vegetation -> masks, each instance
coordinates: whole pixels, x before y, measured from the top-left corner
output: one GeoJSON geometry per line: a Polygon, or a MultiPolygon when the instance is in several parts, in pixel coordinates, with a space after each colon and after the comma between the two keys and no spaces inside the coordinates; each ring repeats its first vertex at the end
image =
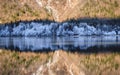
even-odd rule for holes
{"type": "MultiPolygon", "coordinates": [[[[95,75],[105,75],[114,74],[114,75],[118,74],[118,75],[120,74],[119,69],[120,71],[120,62],[119,57],[120,59],[120,53],[93,53],[89,54],[88,52],[88,54],[84,53],[79,53],[75,52],[75,53],[61,51],[60,53],[60,57],[58,57],[58,58],[60,62],[57,63],[54,65],[60,64],[61,61],[62,63],[66,63],[63,61],[74,61],[72,62],[68,62],[71,63],[76,64],[74,65],[81,69],[86,73],[84,74],[95,75]],[[60,58],[65,58],[64,60],[60,58]]],[[[24,52],[20,52],[4,50],[0,50],[0,74],[3,75],[28,75],[36,72],[38,68],[42,65],[44,65],[44,66],[51,61],[51,63],[57,60],[54,59],[52,59],[56,57],[55,54],[56,56],[55,52],[43,53],[38,53],[24,52]]]]}
{"type": "Polygon", "coordinates": [[[42,19],[46,19],[47,18],[48,19],[53,17],[49,16],[48,15],[48,14],[44,8],[39,8],[37,4],[33,1],[28,1],[27,3],[23,1],[19,0],[18,1],[12,0],[1,0],[0,3],[1,3],[0,6],[0,13],[1,11],[0,17],[0,21],[3,23],[9,22],[13,22],[21,20],[25,21],[23,20],[27,20],[42,19]],[[33,2],[32,4],[30,3],[33,2]]]}
{"type": "Polygon", "coordinates": [[[82,9],[82,12],[86,14],[83,15],[86,15],[90,17],[96,17],[105,18],[103,17],[108,18],[119,18],[118,15],[120,15],[120,14],[116,13],[116,11],[120,11],[118,8],[119,8],[119,1],[117,0],[100,0],[94,1],[96,0],[91,0],[87,2],[86,3],[82,9]]]}
{"type": "MultiPolygon", "coordinates": [[[[73,2],[71,3],[77,3],[77,5],[73,8],[72,9],[67,6],[69,8],[65,10],[60,9],[59,13],[64,15],[59,16],[61,21],[69,19],[74,19],[72,18],[76,19],[81,17],[84,18],[82,17],[98,18],[120,18],[120,1],[118,0],[84,0],[86,1],[82,0],[80,0],[76,1],[76,0],[73,2]],[[66,13],[62,13],[66,11],[66,13]]],[[[1,11],[0,18],[0,22],[3,23],[9,22],[13,22],[21,20],[27,20],[42,19],[46,19],[53,20],[54,15],[53,11],[51,10],[52,12],[49,12],[47,8],[45,6],[43,7],[39,7],[39,6],[35,1],[35,0],[28,1],[24,0],[25,1],[20,0],[16,1],[17,0],[1,0],[0,3],[1,3],[0,6],[0,13],[1,11]]],[[[55,10],[59,10],[61,6],[61,4],[58,6],[56,6],[55,2],[53,2],[53,6],[57,9],[55,10]]],[[[62,3],[64,2],[64,6],[66,1],[63,1],[62,3]]]]}
{"type": "Polygon", "coordinates": [[[94,74],[99,75],[108,75],[109,73],[113,74],[111,73],[118,74],[120,73],[118,72],[120,68],[119,66],[120,66],[119,60],[120,54],[118,53],[108,53],[106,54],[89,54],[84,57],[81,59],[79,60],[81,60],[80,63],[84,64],[84,65],[90,73],[92,75],[94,74]]]}
{"type": "Polygon", "coordinates": [[[22,52],[9,51],[5,50],[1,50],[0,55],[0,61],[1,59],[0,64],[0,75],[17,75],[15,74],[20,75],[29,75],[38,69],[38,67],[42,64],[46,63],[46,61],[48,61],[52,54],[52,52],[50,53],[32,53],[28,52],[26,53],[24,52],[20,53],[22,52]]]}

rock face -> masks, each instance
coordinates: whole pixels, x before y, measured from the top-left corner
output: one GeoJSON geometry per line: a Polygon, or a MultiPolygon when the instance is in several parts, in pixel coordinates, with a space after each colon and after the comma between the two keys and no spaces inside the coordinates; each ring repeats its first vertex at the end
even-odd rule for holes
{"type": "Polygon", "coordinates": [[[82,70],[78,65],[78,62],[75,62],[74,59],[69,56],[70,55],[65,52],[61,51],[56,51],[54,54],[52,59],[49,59],[49,62],[47,64],[43,65],[42,64],[39,68],[33,75],[85,75],[85,74],[82,70]]]}
{"type": "Polygon", "coordinates": [[[61,21],[59,22],[70,19],[84,18],[88,17],[86,18],[119,18],[120,16],[120,1],[118,0],[61,0],[63,1],[59,0],[0,0],[0,10],[1,14],[0,15],[0,19],[3,23],[6,22],[12,21],[25,20],[43,19],[48,19],[50,20],[61,21]]]}

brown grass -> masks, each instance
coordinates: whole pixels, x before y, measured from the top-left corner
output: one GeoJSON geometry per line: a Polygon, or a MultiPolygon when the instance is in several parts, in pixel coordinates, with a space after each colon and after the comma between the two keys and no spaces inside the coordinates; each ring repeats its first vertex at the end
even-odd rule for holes
{"type": "Polygon", "coordinates": [[[33,53],[29,52],[25,53],[25,52],[20,53],[22,52],[18,52],[12,51],[2,50],[0,53],[0,75],[17,75],[15,74],[20,75],[29,75],[35,71],[36,71],[39,66],[39,65],[44,64],[48,61],[52,54],[53,53],[33,53]]]}
{"type": "MultiPolygon", "coordinates": [[[[120,73],[120,53],[97,53],[99,54],[94,53],[90,54],[80,53],[74,53],[61,51],[60,54],[59,61],[52,67],[53,69],[58,67],[60,68],[65,65],[62,64],[61,63],[61,67],[60,64],[59,63],[62,62],[60,63],[64,62],[68,64],[65,64],[68,65],[71,63],[75,65],[73,66],[76,66],[77,70],[79,68],[83,70],[84,71],[86,75],[119,75],[120,73]],[[59,64],[58,66],[57,64],[59,64]]],[[[53,60],[54,61],[55,56],[54,52],[44,53],[38,53],[26,52],[28,53],[24,52],[19,52],[4,50],[0,50],[0,75],[29,75],[36,72],[37,70],[40,66],[45,64],[49,62],[49,60],[53,60]]],[[[77,72],[73,70],[73,72],[77,73],[77,72]]],[[[71,66],[68,66],[68,67],[69,68],[71,66]]],[[[66,73],[68,72],[63,71],[66,73]]],[[[64,69],[63,67],[62,69],[64,69]]]]}
{"type": "MultiPolygon", "coordinates": [[[[74,6],[72,9],[69,5],[68,3],[67,5],[67,1],[63,0],[62,2],[60,1],[59,0],[55,1],[55,0],[51,3],[51,6],[57,10],[58,12],[59,17],[59,21],[67,20],[68,19],[72,19],[70,18],[75,19],[84,17],[97,18],[120,18],[120,1],[118,0],[71,0],[74,6]],[[58,1],[59,3],[60,4],[56,4],[56,2],[58,1]],[[65,6],[66,8],[64,11],[65,6]]],[[[45,3],[43,7],[39,7],[39,6],[36,2],[35,0],[27,0],[29,1],[25,0],[0,0],[0,22],[3,23],[9,22],[13,22],[21,20],[26,20],[43,19],[47,19],[51,20],[55,19],[53,18],[54,13],[53,12],[49,13],[45,6],[48,0],[45,1],[44,3],[45,3]]]]}

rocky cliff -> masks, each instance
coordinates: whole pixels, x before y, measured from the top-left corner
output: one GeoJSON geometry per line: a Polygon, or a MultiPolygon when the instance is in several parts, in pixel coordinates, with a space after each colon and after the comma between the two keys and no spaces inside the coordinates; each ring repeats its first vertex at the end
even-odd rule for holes
{"type": "Polygon", "coordinates": [[[119,18],[120,16],[120,12],[119,14],[120,8],[120,1],[118,0],[0,0],[0,22],[2,23],[9,22],[13,21],[11,22],[22,20],[27,20],[42,19],[46,19],[58,21],[62,21],[70,19],[84,18],[88,17],[86,18],[119,18]]]}

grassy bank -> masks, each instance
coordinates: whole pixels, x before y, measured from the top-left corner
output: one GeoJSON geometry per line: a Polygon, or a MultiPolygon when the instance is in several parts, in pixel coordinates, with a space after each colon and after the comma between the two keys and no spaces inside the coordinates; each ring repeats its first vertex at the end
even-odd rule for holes
{"type": "MultiPolygon", "coordinates": [[[[49,60],[52,60],[55,56],[53,58],[54,52],[44,53],[40,53],[24,52],[19,52],[4,50],[0,50],[0,74],[3,75],[29,75],[34,73],[40,66],[45,64],[49,62],[49,60]]],[[[69,62],[69,59],[74,59],[69,63],[73,63],[78,64],[77,68],[82,68],[83,71],[84,69],[85,74],[88,75],[119,75],[120,73],[120,62],[119,57],[120,59],[120,53],[91,53],[92,54],[86,53],[88,54],[84,53],[79,53],[75,52],[77,53],[66,52],[62,51],[61,53],[62,53],[65,59],[67,59],[69,62]],[[64,54],[65,52],[67,55],[68,56],[64,55],[64,54]]],[[[65,61],[61,60],[59,61],[63,62],[65,61]]]]}
{"type": "Polygon", "coordinates": [[[56,20],[54,21],[62,21],[70,19],[85,18],[83,17],[94,18],[120,18],[120,1],[118,0],[71,0],[70,4],[68,1],[70,0],[62,0],[64,1],[58,0],[52,0],[52,1],[50,4],[48,0],[42,1],[38,1],[43,4],[42,8],[36,1],[37,0],[28,0],[30,1],[24,0],[0,0],[0,18],[0,23],[15,22],[21,20],[25,21],[26,20],[31,21],[29,20],[42,19],[54,20],[52,19],[56,20]],[[58,16],[58,20],[56,18],[56,16],[58,16]],[[64,9],[61,9],[62,8],[64,9]]]}
{"type": "Polygon", "coordinates": [[[36,71],[39,66],[46,63],[46,61],[47,63],[49,59],[53,53],[34,53],[26,52],[28,53],[22,52],[9,51],[5,50],[0,50],[0,75],[29,75],[33,73],[35,71],[36,71]]]}

